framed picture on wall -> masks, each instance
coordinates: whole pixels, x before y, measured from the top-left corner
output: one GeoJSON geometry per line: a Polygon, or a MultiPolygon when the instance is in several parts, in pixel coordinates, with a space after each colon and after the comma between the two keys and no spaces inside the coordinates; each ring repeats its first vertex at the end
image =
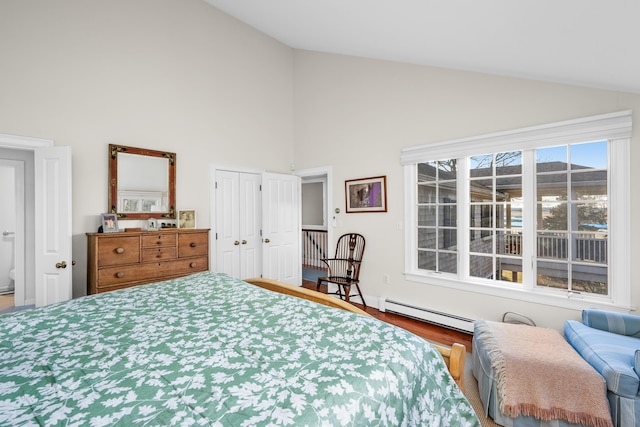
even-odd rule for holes
{"type": "Polygon", "coordinates": [[[102,213],[101,218],[102,228],[104,233],[115,232],[119,232],[119,228],[118,223],[117,214],[109,213],[102,213]]]}
{"type": "Polygon", "coordinates": [[[186,229],[196,229],[196,215],[195,210],[180,210],[178,213],[178,227],[186,229]]]}
{"type": "Polygon", "coordinates": [[[374,177],[350,180],[345,181],[346,213],[373,212],[387,212],[386,182],[386,176],[374,177]]]}

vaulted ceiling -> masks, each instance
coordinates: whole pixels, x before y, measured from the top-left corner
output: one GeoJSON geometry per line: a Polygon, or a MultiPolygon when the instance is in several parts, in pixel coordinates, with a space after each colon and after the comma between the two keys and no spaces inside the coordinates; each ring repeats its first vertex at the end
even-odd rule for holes
{"type": "Polygon", "coordinates": [[[480,72],[635,93],[640,92],[640,1],[634,0],[325,0],[205,0],[210,4],[292,48],[480,72]]]}

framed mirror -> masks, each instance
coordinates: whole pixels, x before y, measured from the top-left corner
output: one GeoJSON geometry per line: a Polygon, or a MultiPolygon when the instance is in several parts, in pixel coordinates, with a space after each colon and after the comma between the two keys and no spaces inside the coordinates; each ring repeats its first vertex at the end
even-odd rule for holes
{"type": "Polygon", "coordinates": [[[121,219],[138,219],[159,218],[176,219],[175,203],[176,199],[175,188],[176,155],[175,153],[109,144],[109,212],[115,214],[121,219]]]}

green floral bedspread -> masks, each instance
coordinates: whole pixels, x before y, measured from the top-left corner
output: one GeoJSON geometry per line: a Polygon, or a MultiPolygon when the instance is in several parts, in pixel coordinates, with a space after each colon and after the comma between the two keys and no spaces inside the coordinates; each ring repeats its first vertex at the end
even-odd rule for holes
{"type": "Polygon", "coordinates": [[[374,319],[270,292],[224,275],[206,272],[184,278],[86,297],[34,310],[0,316],[0,425],[111,425],[136,426],[193,425],[234,426],[314,426],[353,425],[480,426],[472,408],[452,380],[438,352],[424,340],[401,329],[374,319]]]}

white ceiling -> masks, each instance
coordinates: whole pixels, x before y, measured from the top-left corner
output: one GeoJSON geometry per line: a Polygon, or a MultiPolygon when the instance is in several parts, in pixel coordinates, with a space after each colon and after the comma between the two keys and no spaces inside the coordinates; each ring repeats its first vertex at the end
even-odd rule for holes
{"type": "Polygon", "coordinates": [[[636,0],[205,0],[210,4],[293,48],[473,71],[636,93],[640,93],[640,1],[636,0]]]}

